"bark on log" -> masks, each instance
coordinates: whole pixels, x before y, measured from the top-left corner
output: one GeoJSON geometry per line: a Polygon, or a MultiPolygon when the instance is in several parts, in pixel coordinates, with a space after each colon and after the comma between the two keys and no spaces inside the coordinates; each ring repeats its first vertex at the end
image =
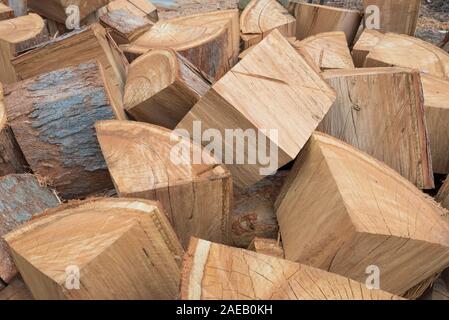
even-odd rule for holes
{"type": "Polygon", "coordinates": [[[186,300],[321,300],[388,300],[400,298],[384,291],[367,289],[366,285],[341,276],[308,266],[269,256],[241,249],[229,247],[193,238],[184,259],[181,286],[181,299],[186,300]]]}
{"type": "Polygon", "coordinates": [[[57,38],[44,44],[13,59],[12,62],[17,73],[22,80],[37,76],[43,73],[81,64],[89,61],[95,59],[99,61],[101,68],[101,75],[104,80],[108,97],[114,109],[115,116],[119,119],[127,119],[123,109],[123,94],[127,69],[128,65],[126,59],[102,26],[98,24],[94,24],[88,27],[57,38]]]}
{"type": "Polygon", "coordinates": [[[55,207],[59,205],[59,201],[53,191],[48,188],[41,185],[35,176],[26,174],[24,175],[10,175],[0,178],[0,280],[6,283],[10,283],[17,274],[17,270],[13,261],[6,243],[1,238],[18,227],[22,224],[30,220],[34,216],[40,215],[46,209],[55,207]]]}
{"type": "Polygon", "coordinates": [[[355,67],[348,46],[345,34],[344,32],[326,32],[313,36],[312,36],[301,41],[297,40],[292,43],[293,47],[301,54],[303,54],[303,49],[312,59],[314,64],[321,70],[332,69],[354,69],[355,67]]]}
{"type": "Polygon", "coordinates": [[[225,139],[224,144],[228,151],[228,157],[232,156],[232,160],[239,159],[243,161],[230,161],[222,156],[222,162],[227,163],[237,187],[244,188],[252,185],[264,177],[262,169],[266,169],[266,174],[270,174],[294,159],[335,100],[335,93],[297,52],[278,31],[274,30],[206,93],[179,124],[177,129],[186,129],[192,137],[196,121],[201,121],[202,132],[210,128],[219,131],[224,138],[227,129],[248,130],[253,133],[253,139],[247,144],[248,150],[242,152],[234,147],[234,139],[225,139]],[[251,159],[251,153],[270,150],[270,164],[263,164],[260,157],[255,161],[251,159]],[[278,139],[271,134],[275,129],[278,139]],[[256,148],[262,144],[266,143],[264,147],[256,148]],[[268,150],[258,150],[266,147],[268,150]]]}
{"type": "Polygon", "coordinates": [[[360,36],[354,46],[352,50],[352,55],[354,63],[357,68],[361,68],[364,66],[366,58],[370,52],[380,41],[384,35],[378,31],[374,30],[365,29],[360,36]]]}
{"type": "Polygon", "coordinates": [[[70,203],[45,212],[43,216],[9,234],[5,237],[21,275],[35,298],[52,300],[69,299],[77,300],[126,299],[175,299],[179,294],[179,287],[183,250],[159,203],[151,201],[123,199],[92,199],[88,201],[70,203]],[[66,290],[67,274],[73,275],[72,285],[76,286],[77,280],[81,282],[78,290],[66,290]]]}
{"type": "Polygon", "coordinates": [[[420,39],[404,35],[388,33],[379,42],[370,52],[366,58],[364,67],[381,67],[396,66],[417,69],[421,71],[441,78],[445,78],[449,79],[449,54],[440,48],[420,39]]]}
{"type": "Polygon", "coordinates": [[[421,189],[434,189],[434,183],[432,165],[428,135],[426,127],[424,101],[421,82],[419,73],[398,68],[367,68],[350,70],[332,70],[324,72],[323,76],[337,92],[337,100],[329,112],[319,126],[320,131],[331,135],[356,147],[388,165],[421,189]]]}
{"type": "Polygon", "coordinates": [[[380,16],[380,27],[379,31],[384,32],[390,32],[400,34],[406,34],[414,37],[417,24],[421,4],[421,0],[363,0],[363,3],[365,11],[365,20],[370,17],[368,7],[371,6],[375,6],[380,9],[378,13],[380,16]]]}
{"type": "Polygon", "coordinates": [[[138,121],[150,123],[172,129],[179,123],[195,104],[210,88],[210,84],[193,65],[180,55],[173,50],[161,49],[155,49],[141,56],[131,64],[127,79],[125,90],[124,103],[125,110],[130,114],[138,121]]]}
{"type": "Polygon", "coordinates": [[[214,12],[204,13],[158,22],[146,33],[133,42],[133,45],[144,48],[148,51],[151,49],[164,49],[169,48],[175,50],[186,58],[202,71],[215,81],[219,79],[237,62],[239,51],[239,33],[238,10],[224,10],[214,12]]]}
{"type": "Polygon", "coordinates": [[[359,28],[363,14],[357,10],[351,10],[334,7],[319,5],[304,3],[295,3],[291,10],[296,18],[297,23],[296,28],[296,36],[298,40],[302,40],[306,38],[323,32],[340,31],[345,32],[348,43],[351,46],[359,28]]]}
{"type": "Polygon", "coordinates": [[[7,20],[13,18],[14,18],[14,13],[13,9],[12,9],[8,6],[2,3],[0,3],[0,21],[3,20],[7,20]]]}
{"type": "Polygon", "coordinates": [[[131,198],[141,198],[160,201],[183,244],[186,248],[191,236],[199,236],[221,243],[229,243],[230,239],[229,211],[232,194],[232,181],[229,172],[214,159],[189,140],[180,138],[171,131],[160,127],[142,123],[119,121],[103,121],[96,124],[98,138],[110,172],[119,196],[131,198]],[[198,154],[205,161],[195,160],[198,154]]]}
{"type": "Polygon", "coordinates": [[[11,60],[21,52],[26,50],[33,46],[48,40],[48,33],[42,18],[35,14],[29,14],[31,15],[16,18],[4,21],[0,21],[0,81],[4,84],[8,84],[16,82],[19,78],[12,65],[11,60]]]}
{"type": "Polygon", "coordinates": [[[248,250],[254,251],[257,253],[271,256],[283,259],[285,258],[284,251],[282,245],[279,240],[273,239],[259,238],[257,237],[253,239],[253,240],[248,248],[248,250]]]}
{"type": "Polygon", "coordinates": [[[279,229],[274,208],[274,203],[281,189],[289,171],[284,170],[263,179],[249,188],[242,190],[235,190],[234,195],[233,208],[231,217],[232,233],[232,242],[234,246],[246,248],[250,245],[254,238],[258,237],[275,239],[278,237],[279,229]]]}
{"type": "Polygon", "coordinates": [[[154,23],[158,21],[158,16],[157,7],[152,4],[149,0],[113,0],[107,5],[107,9],[109,12],[119,10],[125,10],[133,15],[148,19],[154,23]]]}
{"type": "Polygon", "coordinates": [[[0,290],[0,301],[12,300],[16,300],[25,301],[34,300],[34,299],[31,293],[23,281],[20,277],[16,277],[4,290],[0,290]]]}
{"type": "Polygon", "coordinates": [[[112,183],[106,165],[96,138],[94,127],[95,122],[99,120],[114,119],[114,113],[106,92],[106,85],[101,79],[99,66],[94,60],[77,66],[50,72],[15,84],[5,88],[5,105],[9,118],[9,123],[32,171],[42,177],[66,199],[85,197],[112,188],[112,183]]]}
{"type": "Polygon", "coordinates": [[[296,162],[276,204],[279,223],[286,259],[303,263],[345,276],[355,280],[365,282],[367,267],[376,265],[380,271],[380,285],[381,289],[401,296],[412,288],[442,271],[449,263],[449,224],[443,219],[444,210],[415,187],[390,168],[360,151],[338,140],[322,134],[314,134],[296,162]]]}
{"type": "MultiPolygon", "coordinates": [[[[296,19],[288,13],[288,11],[279,3],[275,0],[252,0],[245,8],[241,14],[240,19],[240,29],[244,36],[250,34],[250,39],[254,39],[252,36],[257,35],[257,42],[259,42],[269,34],[272,30],[276,29],[282,33],[285,37],[291,37],[296,35],[296,19]]],[[[247,48],[257,43],[253,40],[248,41],[247,37],[242,37],[244,42],[243,47],[247,48]]]]}

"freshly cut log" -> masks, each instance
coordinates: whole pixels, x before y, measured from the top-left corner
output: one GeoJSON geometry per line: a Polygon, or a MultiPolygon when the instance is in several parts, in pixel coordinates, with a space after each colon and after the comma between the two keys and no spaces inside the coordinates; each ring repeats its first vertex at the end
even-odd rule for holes
{"type": "Polygon", "coordinates": [[[185,247],[187,247],[190,236],[199,236],[221,243],[229,243],[229,218],[230,204],[232,193],[232,180],[229,172],[207,153],[202,151],[200,146],[192,144],[191,140],[184,138],[168,129],[148,124],[126,121],[100,121],[96,126],[98,138],[106,161],[117,191],[120,197],[140,198],[160,201],[170,221],[185,247]]]}
{"type": "Polygon", "coordinates": [[[13,9],[12,9],[6,5],[2,3],[0,3],[0,20],[5,20],[9,19],[14,18],[14,13],[13,9]]]}
{"type": "Polygon", "coordinates": [[[107,9],[109,12],[119,10],[125,10],[133,15],[148,19],[153,22],[158,22],[158,16],[157,7],[152,4],[149,0],[113,0],[107,5],[107,9]]]}
{"type": "Polygon", "coordinates": [[[353,69],[355,68],[344,32],[338,32],[324,32],[314,36],[312,36],[301,41],[298,40],[291,43],[301,54],[303,49],[312,58],[315,65],[322,70],[329,69],[353,69]]]}
{"type": "Polygon", "coordinates": [[[40,74],[88,62],[93,59],[97,59],[101,67],[101,75],[106,85],[107,93],[115,114],[118,119],[127,119],[123,109],[123,94],[127,69],[128,65],[126,59],[102,26],[98,24],[93,24],[88,27],[57,38],[44,44],[13,59],[12,63],[20,79],[26,79],[40,75],[40,74]]]}
{"type": "Polygon", "coordinates": [[[278,220],[286,259],[303,263],[345,276],[358,281],[365,282],[369,274],[376,276],[376,270],[380,271],[380,288],[398,295],[402,295],[412,288],[444,270],[449,264],[449,225],[442,216],[445,211],[409,182],[387,166],[355,148],[329,136],[315,133],[297,159],[292,172],[286,182],[276,203],[278,220]]]}
{"type": "Polygon", "coordinates": [[[337,100],[319,126],[320,131],[329,134],[354,146],[388,165],[421,189],[430,189],[434,188],[432,165],[428,135],[426,127],[424,102],[420,77],[420,73],[397,68],[365,68],[349,70],[330,70],[323,73],[323,77],[337,91],[337,100]]]}
{"type": "Polygon", "coordinates": [[[42,18],[35,14],[31,14],[26,16],[16,18],[3,21],[0,21],[0,81],[4,84],[8,84],[16,82],[19,79],[10,60],[21,52],[28,49],[33,46],[48,40],[48,33],[42,18]]]}
{"type": "Polygon", "coordinates": [[[183,250],[162,208],[158,202],[142,200],[105,198],[70,203],[45,212],[43,216],[32,221],[25,226],[7,235],[5,239],[9,246],[17,266],[26,284],[36,299],[54,300],[149,299],[175,299],[179,294],[179,288],[183,250]]]}
{"type": "Polygon", "coordinates": [[[181,300],[324,300],[395,300],[401,298],[380,290],[370,290],[363,284],[344,277],[308,266],[278,258],[241,249],[229,247],[193,238],[184,259],[181,284],[181,300]]]}
{"type": "Polygon", "coordinates": [[[124,103],[125,110],[130,114],[138,121],[151,123],[171,129],[174,129],[176,126],[205,93],[210,89],[210,84],[192,64],[179,54],[172,50],[168,49],[155,49],[141,56],[131,63],[128,74],[125,88],[124,103]]]}
{"type": "Polygon", "coordinates": [[[0,301],[11,300],[34,300],[34,299],[31,293],[21,278],[15,278],[4,290],[0,290],[0,301]]]}
{"type": "MultiPolygon", "coordinates": [[[[240,29],[244,36],[245,35],[249,34],[251,40],[257,34],[257,42],[259,42],[269,34],[272,30],[276,29],[282,33],[285,37],[291,37],[296,35],[296,19],[288,13],[288,12],[277,0],[252,0],[245,8],[241,14],[240,19],[240,29]]],[[[245,49],[252,45],[256,44],[255,41],[248,42],[246,37],[243,37],[244,44],[243,45],[245,49]]]]}
{"type": "Polygon", "coordinates": [[[361,68],[364,66],[366,58],[370,52],[380,41],[384,35],[378,31],[368,29],[364,29],[354,46],[352,50],[352,55],[354,63],[357,68],[361,68]]]}
{"type": "Polygon", "coordinates": [[[55,207],[59,205],[59,200],[53,191],[46,187],[41,185],[35,176],[27,174],[21,175],[8,175],[0,178],[0,276],[0,280],[6,283],[10,283],[17,274],[17,271],[6,243],[3,241],[2,237],[17,228],[22,224],[30,220],[34,216],[40,215],[46,209],[55,207]]]}
{"type": "Polygon", "coordinates": [[[255,237],[257,238],[254,238],[248,249],[257,253],[271,256],[279,258],[284,259],[284,251],[282,245],[279,240],[273,239],[261,238],[255,237]]]}
{"type": "Polygon", "coordinates": [[[380,16],[380,27],[379,31],[384,32],[390,32],[400,34],[406,34],[414,37],[420,10],[421,0],[363,0],[363,3],[365,11],[365,19],[369,19],[370,15],[366,15],[370,6],[375,6],[380,9],[378,12],[380,16]]]}
{"type": "Polygon", "coordinates": [[[16,83],[5,88],[5,105],[8,115],[10,125],[23,153],[33,172],[43,178],[66,199],[80,198],[113,188],[110,177],[95,134],[94,125],[96,121],[115,118],[114,113],[106,92],[106,86],[101,78],[100,69],[95,60],[75,66],[54,71],[16,83]]]}
{"type": "Polygon", "coordinates": [[[390,33],[386,34],[370,52],[366,58],[364,67],[382,67],[395,66],[418,69],[423,72],[442,78],[449,78],[449,54],[440,48],[418,38],[390,33]]]}
{"type": "Polygon", "coordinates": [[[434,173],[445,174],[449,174],[449,131],[447,125],[449,122],[449,80],[445,80],[440,78],[425,74],[421,74],[421,79],[423,87],[427,129],[430,142],[430,147],[432,159],[432,165],[434,173]]]}
{"type": "Polygon", "coordinates": [[[309,37],[323,32],[340,31],[344,32],[349,45],[352,44],[359,28],[363,16],[361,12],[357,10],[351,10],[335,7],[303,3],[294,3],[291,10],[296,18],[297,23],[296,28],[296,36],[299,41],[309,37]]]}
{"type": "Polygon", "coordinates": [[[175,50],[190,61],[213,80],[217,80],[223,76],[237,61],[239,52],[239,29],[238,10],[223,10],[181,17],[156,23],[150,30],[133,42],[133,45],[143,48],[147,50],[153,49],[168,48],[175,50]]]}
{"type": "Polygon", "coordinates": [[[57,22],[65,24],[67,19],[67,15],[66,10],[70,5],[76,5],[79,9],[79,19],[83,20],[91,14],[100,8],[108,4],[109,0],[78,0],[74,1],[60,0],[27,0],[29,9],[35,12],[44,17],[49,18],[57,22]]]}
{"type": "Polygon", "coordinates": [[[147,31],[153,26],[153,22],[148,19],[144,17],[137,16],[124,9],[117,10],[111,11],[100,17],[100,21],[103,26],[110,30],[111,35],[117,44],[128,44],[135,40],[147,31]]]}
{"type": "Polygon", "coordinates": [[[252,186],[244,190],[235,190],[234,195],[233,207],[231,216],[232,234],[232,245],[247,249],[255,238],[266,238],[277,239],[279,233],[279,229],[274,208],[274,203],[277,198],[289,171],[285,170],[281,170],[276,173],[261,180],[252,186]]]}
{"type": "Polygon", "coordinates": [[[178,129],[186,129],[193,137],[193,131],[200,121],[201,126],[200,130],[214,129],[224,137],[229,130],[236,130],[233,137],[224,140],[226,157],[221,156],[222,162],[227,164],[232,174],[236,186],[243,189],[250,186],[295,159],[300,150],[321,121],[335,100],[335,93],[303,58],[294,49],[278,31],[274,30],[260,43],[254,48],[229,72],[208,91],[177,126],[178,129]],[[269,159],[256,158],[255,152],[260,154],[264,152],[269,159]],[[245,146],[244,135],[248,135],[247,149],[241,150],[245,146]],[[240,145],[239,149],[233,146],[240,145]]]}
{"type": "Polygon", "coordinates": [[[7,116],[3,100],[3,88],[0,82],[0,177],[9,174],[20,173],[24,173],[27,168],[27,164],[21,151],[16,141],[12,131],[7,122],[7,116]]]}

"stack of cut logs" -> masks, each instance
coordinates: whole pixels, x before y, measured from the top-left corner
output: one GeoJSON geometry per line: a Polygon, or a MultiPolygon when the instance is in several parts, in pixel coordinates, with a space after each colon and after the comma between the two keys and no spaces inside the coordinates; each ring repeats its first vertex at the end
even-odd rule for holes
{"type": "Polygon", "coordinates": [[[0,0],[0,278],[0,299],[436,299],[449,298],[449,220],[449,180],[441,185],[442,176],[449,174],[449,38],[439,47],[414,37],[421,0],[364,0],[364,7],[377,6],[381,17],[378,31],[368,28],[373,17],[358,11],[294,1],[258,0],[242,1],[238,9],[199,12],[166,20],[164,10],[145,0],[0,0]],[[210,132],[226,137],[230,130],[246,134],[276,130],[276,138],[257,135],[250,146],[276,156],[275,167],[266,175],[267,162],[250,160],[250,151],[238,148],[234,140],[221,141],[229,154],[210,147],[210,132]],[[69,30],[70,9],[76,6],[80,28],[69,30]],[[181,131],[191,137],[199,132],[204,140],[194,141],[178,136],[181,131]],[[264,144],[267,137],[277,153],[264,144]]]}

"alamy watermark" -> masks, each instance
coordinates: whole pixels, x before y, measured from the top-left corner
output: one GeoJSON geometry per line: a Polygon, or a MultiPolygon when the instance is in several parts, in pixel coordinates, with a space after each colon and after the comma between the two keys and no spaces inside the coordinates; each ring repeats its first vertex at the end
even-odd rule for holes
{"type": "Polygon", "coordinates": [[[367,29],[371,29],[378,30],[381,28],[381,19],[380,8],[376,5],[370,5],[366,7],[365,12],[364,18],[365,20],[365,26],[367,29]]]}
{"type": "Polygon", "coordinates": [[[74,265],[70,265],[65,269],[66,279],[65,284],[65,288],[68,290],[79,290],[80,288],[80,270],[78,266],[74,265]]]}
{"type": "Polygon", "coordinates": [[[76,29],[80,29],[80,11],[79,6],[73,4],[66,7],[65,12],[67,16],[66,23],[66,28],[70,30],[76,29]]]}

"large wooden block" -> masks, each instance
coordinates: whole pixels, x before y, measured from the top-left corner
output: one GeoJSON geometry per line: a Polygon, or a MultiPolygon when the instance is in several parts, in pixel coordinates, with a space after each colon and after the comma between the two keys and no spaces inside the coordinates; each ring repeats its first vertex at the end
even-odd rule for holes
{"type": "Polygon", "coordinates": [[[208,129],[217,130],[223,138],[223,143],[234,161],[225,161],[229,159],[223,155],[221,160],[228,165],[236,185],[240,188],[248,187],[265,177],[260,169],[272,169],[271,173],[294,159],[329,109],[335,99],[335,93],[323,80],[317,72],[304,60],[278,31],[274,30],[260,43],[249,52],[238,64],[209,90],[191,110],[176,128],[188,130],[192,138],[195,124],[199,123],[203,132],[208,129]],[[234,139],[225,139],[226,130],[234,130],[251,131],[257,137],[248,144],[244,154],[234,147],[234,139]],[[261,140],[265,140],[267,149],[271,147],[271,160],[276,160],[267,165],[257,161],[251,161],[249,156],[253,151],[264,152],[260,146],[261,140]],[[235,160],[242,156],[246,159],[240,163],[235,160]],[[277,138],[268,133],[276,131],[277,138]]]}
{"type": "Polygon", "coordinates": [[[5,239],[11,249],[16,264],[26,284],[36,299],[62,300],[141,299],[175,299],[179,294],[179,287],[183,250],[159,203],[151,201],[127,199],[99,199],[70,203],[48,211],[41,217],[7,235],[5,239]]]}
{"type": "Polygon", "coordinates": [[[313,135],[297,160],[276,203],[277,213],[286,259],[306,264],[345,276],[364,283],[368,277],[367,273],[377,269],[381,289],[399,295],[437,275],[449,265],[449,224],[442,216],[445,211],[418,189],[387,166],[362,152],[334,138],[318,133],[313,135]]]}
{"type": "Polygon", "coordinates": [[[432,189],[434,185],[431,157],[425,119],[424,101],[421,82],[419,73],[397,68],[367,68],[350,70],[331,70],[323,73],[324,78],[337,92],[337,100],[320,125],[319,130],[344,141],[356,147],[390,166],[421,189],[432,189]]]}
{"type": "Polygon", "coordinates": [[[103,121],[96,124],[98,138],[110,172],[119,196],[131,198],[141,198],[160,201],[177,233],[186,247],[191,236],[199,236],[221,243],[230,243],[230,230],[229,215],[232,193],[232,181],[229,172],[208,154],[202,151],[200,146],[192,144],[190,140],[182,139],[171,131],[161,127],[143,123],[120,121],[103,121]],[[205,163],[195,163],[195,158],[198,154],[205,159],[205,163]]]}

